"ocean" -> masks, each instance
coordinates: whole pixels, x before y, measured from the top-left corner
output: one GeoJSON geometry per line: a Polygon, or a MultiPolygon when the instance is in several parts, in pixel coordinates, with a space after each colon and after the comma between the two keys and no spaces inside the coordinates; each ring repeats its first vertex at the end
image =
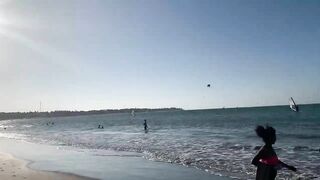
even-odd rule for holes
{"type": "Polygon", "coordinates": [[[251,163],[252,158],[263,143],[261,139],[257,137],[254,130],[257,125],[270,125],[276,129],[277,139],[274,148],[280,159],[288,164],[293,165],[299,170],[295,173],[284,169],[278,171],[278,179],[315,179],[320,178],[320,104],[312,104],[310,105],[301,105],[298,113],[294,112],[287,106],[280,106],[222,109],[194,110],[135,113],[134,117],[129,113],[49,118],[21,119],[0,121],[0,137],[26,141],[34,143],[51,145],[59,147],[71,147],[88,151],[97,151],[101,152],[111,150],[121,152],[133,152],[141,155],[141,157],[149,160],[177,164],[199,169],[212,174],[240,179],[254,179],[256,169],[251,163]],[[149,127],[149,132],[145,133],[143,127],[144,118],[146,119],[149,127]],[[98,125],[103,125],[104,129],[99,129],[98,125]]]}

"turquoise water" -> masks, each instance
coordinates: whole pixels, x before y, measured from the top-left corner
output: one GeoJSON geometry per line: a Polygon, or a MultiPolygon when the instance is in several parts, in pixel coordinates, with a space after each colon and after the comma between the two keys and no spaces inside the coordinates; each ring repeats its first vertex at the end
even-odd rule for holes
{"type": "Polygon", "coordinates": [[[275,145],[275,149],[280,159],[289,164],[295,165],[298,169],[297,174],[284,170],[280,171],[278,177],[282,179],[297,177],[308,179],[319,177],[320,165],[320,105],[301,105],[299,113],[292,112],[288,106],[282,106],[251,108],[242,108],[211,110],[197,110],[168,112],[136,113],[135,118],[128,114],[116,114],[40,119],[8,120],[0,122],[0,127],[7,127],[6,131],[2,130],[0,136],[24,140],[32,142],[60,146],[71,146],[88,150],[110,150],[136,152],[141,153],[143,157],[150,160],[175,163],[200,169],[209,173],[244,179],[254,179],[255,168],[250,163],[259,146],[263,145],[262,141],[255,134],[254,130],[255,126],[269,124],[277,130],[277,141],[275,145]],[[143,119],[147,119],[150,130],[146,135],[143,130],[143,119]],[[99,124],[103,125],[104,129],[97,129],[99,124]],[[54,122],[54,125],[47,125],[48,122],[54,122]]]}

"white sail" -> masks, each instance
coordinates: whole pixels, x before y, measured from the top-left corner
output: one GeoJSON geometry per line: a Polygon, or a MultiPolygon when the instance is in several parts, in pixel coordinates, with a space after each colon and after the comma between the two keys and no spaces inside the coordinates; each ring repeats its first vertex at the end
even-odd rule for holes
{"type": "Polygon", "coordinates": [[[294,101],[292,97],[289,99],[289,104],[291,109],[296,112],[298,112],[298,107],[294,101]]]}

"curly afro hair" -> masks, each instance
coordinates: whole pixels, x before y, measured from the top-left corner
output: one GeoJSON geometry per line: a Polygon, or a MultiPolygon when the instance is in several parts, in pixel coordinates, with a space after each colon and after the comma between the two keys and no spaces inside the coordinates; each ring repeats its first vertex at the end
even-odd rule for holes
{"type": "Polygon", "coordinates": [[[260,125],[258,125],[255,130],[255,131],[257,135],[258,136],[262,138],[265,143],[270,143],[272,144],[276,137],[276,130],[272,127],[267,125],[264,127],[260,125]]]}

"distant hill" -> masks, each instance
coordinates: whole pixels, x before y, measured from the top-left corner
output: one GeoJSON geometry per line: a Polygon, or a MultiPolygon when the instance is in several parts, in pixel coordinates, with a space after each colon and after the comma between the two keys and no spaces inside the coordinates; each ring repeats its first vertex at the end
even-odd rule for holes
{"type": "Polygon", "coordinates": [[[48,117],[64,117],[71,116],[92,115],[104,114],[117,113],[130,113],[133,111],[136,113],[141,112],[145,112],[166,111],[179,111],[184,110],[180,108],[176,108],[172,107],[173,108],[159,108],[155,109],[143,108],[137,108],[117,109],[96,110],[84,111],[68,111],[62,110],[56,111],[40,112],[34,111],[36,112],[0,112],[0,120],[17,119],[33,118],[48,117]]]}

